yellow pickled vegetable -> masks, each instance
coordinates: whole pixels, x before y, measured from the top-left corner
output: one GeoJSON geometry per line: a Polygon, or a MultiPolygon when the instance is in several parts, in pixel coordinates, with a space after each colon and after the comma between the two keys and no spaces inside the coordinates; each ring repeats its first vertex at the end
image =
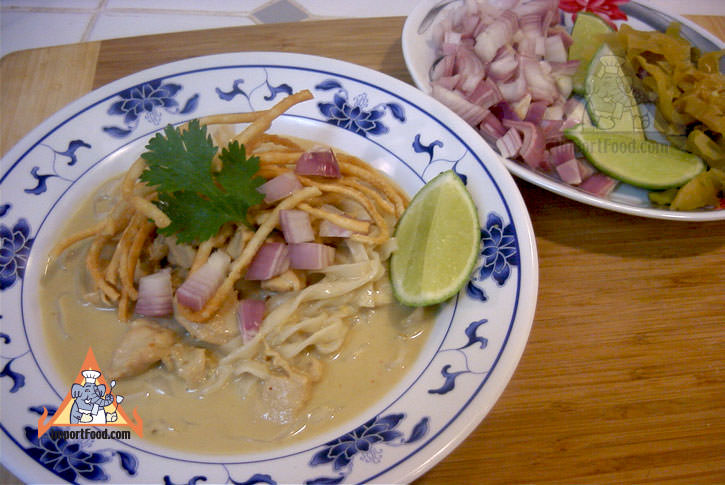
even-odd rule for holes
{"type": "Polygon", "coordinates": [[[689,182],[679,189],[669,207],[673,210],[692,210],[704,207],[716,207],[720,205],[720,197],[725,185],[725,171],[714,168],[701,173],[690,180],[689,182]]]}

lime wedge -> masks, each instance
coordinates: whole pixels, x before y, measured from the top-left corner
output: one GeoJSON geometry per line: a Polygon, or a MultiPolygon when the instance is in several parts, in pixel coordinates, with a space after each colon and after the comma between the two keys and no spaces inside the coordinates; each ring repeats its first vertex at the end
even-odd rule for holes
{"type": "Polygon", "coordinates": [[[586,106],[593,123],[600,129],[615,133],[634,134],[644,139],[642,118],[633,91],[631,81],[623,69],[623,60],[613,52],[605,42],[597,51],[592,59],[588,69],[586,80],[586,106]]]}
{"type": "Polygon", "coordinates": [[[391,257],[390,274],[394,295],[400,303],[410,306],[421,306],[439,303],[455,295],[467,282],[478,259],[481,235],[476,206],[462,181],[454,171],[447,171],[438,175],[424,186],[415,196],[398,222],[395,232],[398,247],[391,257]]]}
{"type": "Polygon", "coordinates": [[[681,186],[705,169],[705,163],[695,155],[678,149],[672,146],[651,141],[632,134],[623,134],[588,128],[565,130],[565,136],[574,141],[590,162],[601,171],[616,179],[632,185],[652,190],[661,190],[681,186]]]}
{"type": "Polygon", "coordinates": [[[584,94],[585,88],[585,81],[589,64],[594,55],[603,42],[598,36],[614,31],[609,25],[597,15],[585,12],[581,12],[577,14],[571,35],[573,41],[569,49],[568,60],[580,60],[579,67],[573,78],[573,88],[575,93],[580,94],[584,94]]]}

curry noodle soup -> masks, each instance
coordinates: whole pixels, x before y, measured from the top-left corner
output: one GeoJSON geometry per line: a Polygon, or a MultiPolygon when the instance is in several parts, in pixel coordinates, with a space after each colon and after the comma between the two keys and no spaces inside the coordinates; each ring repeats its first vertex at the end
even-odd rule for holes
{"type": "Polygon", "coordinates": [[[406,308],[393,301],[386,263],[395,246],[392,229],[408,203],[408,196],[385,176],[352,155],[297,138],[266,134],[270,121],[292,104],[310,98],[297,94],[265,112],[209,117],[156,135],[154,143],[163,144],[184,133],[206,135],[205,126],[219,151],[209,162],[212,184],[223,188],[229,155],[220,150],[235,141],[259,158],[249,183],[261,197],[247,208],[248,225],[238,220],[223,221],[207,238],[192,237],[163,211],[184,194],[163,194],[164,186],[150,175],[155,161],[145,155],[126,174],[106,182],[82,205],[63,228],[40,285],[39,300],[50,358],[62,380],[72,382],[89,347],[93,350],[107,380],[116,379],[115,395],[124,397],[125,410],[137,408],[144,426],[144,439],[161,446],[193,452],[216,453],[262,452],[314,437],[356,418],[404,379],[427,341],[438,307],[406,308]],[[243,122],[245,127],[239,134],[235,128],[243,122]]]}

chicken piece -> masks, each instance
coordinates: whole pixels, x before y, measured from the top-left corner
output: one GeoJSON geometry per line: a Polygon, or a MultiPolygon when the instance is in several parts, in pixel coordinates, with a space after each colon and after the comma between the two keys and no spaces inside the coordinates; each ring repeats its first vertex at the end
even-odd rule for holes
{"type": "Polygon", "coordinates": [[[285,423],[290,422],[309,399],[311,394],[311,382],[307,377],[299,373],[293,373],[288,376],[274,375],[268,377],[261,383],[262,391],[262,402],[264,406],[266,419],[278,423],[285,423]]]}
{"type": "Polygon", "coordinates": [[[189,245],[177,243],[175,237],[168,237],[158,236],[163,237],[163,241],[168,247],[168,253],[167,258],[171,264],[186,269],[191,268],[197,251],[189,245]]]}
{"type": "Polygon", "coordinates": [[[306,285],[306,277],[300,272],[292,270],[288,270],[275,277],[261,282],[261,287],[266,290],[278,292],[297,291],[303,289],[306,285]]]}
{"type": "Polygon", "coordinates": [[[111,368],[112,372],[109,374],[119,378],[128,377],[138,375],[144,372],[164,357],[179,338],[175,332],[152,321],[139,319],[132,322],[129,329],[122,338],[112,357],[111,368]]]}
{"type": "Polygon", "coordinates": [[[206,349],[178,342],[173,345],[168,353],[162,359],[163,364],[170,370],[178,375],[191,387],[195,387],[199,385],[206,376],[208,365],[210,358],[206,349]]]}
{"type": "Polygon", "coordinates": [[[191,336],[200,341],[217,345],[221,345],[241,334],[237,320],[236,311],[237,300],[235,295],[230,297],[223,307],[211,318],[207,321],[199,323],[190,320],[184,317],[182,313],[178,311],[176,301],[174,304],[175,307],[174,318],[191,336]]]}

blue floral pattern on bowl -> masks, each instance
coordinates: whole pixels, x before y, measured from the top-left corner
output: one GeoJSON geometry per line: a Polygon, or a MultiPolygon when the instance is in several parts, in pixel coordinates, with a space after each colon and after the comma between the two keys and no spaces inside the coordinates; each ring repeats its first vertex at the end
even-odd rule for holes
{"type": "Polygon", "coordinates": [[[10,228],[4,224],[0,224],[0,290],[5,290],[13,286],[18,280],[22,279],[24,274],[26,265],[34,239],[30,235],[30,227],[26,218],[21,218],[10,228]]]}
{"type": "Polygon", "coordinates": [[[105,126],[103,130],[115,137],[124,137],[129,135],[137,126],[141,116],[154,125],[158,126],[161,122],[162,112],[177,114],[187,114],[192,112],[197,108],[199,95],[197,94],[191,96],[182,107],[176,97],[182,86],[175,83],[164,83],[159,79],[137,85],[122,91],[117,95],[120,99],[112,104],[108,110],[108,114],[123,117],[124,126],[105,126]]]}

